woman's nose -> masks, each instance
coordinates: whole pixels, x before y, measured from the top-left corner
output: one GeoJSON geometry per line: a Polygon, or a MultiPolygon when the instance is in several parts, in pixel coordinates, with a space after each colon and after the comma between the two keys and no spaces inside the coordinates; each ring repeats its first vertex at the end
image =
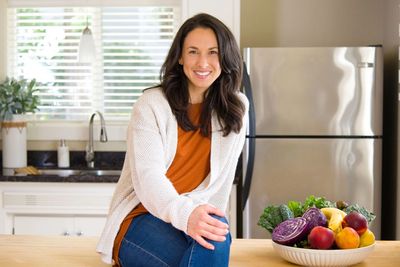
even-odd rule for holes
{"type": "Polygon", "coordinates": [[[199,54],[198,59],[197,65],[201,67],[207,67],[208,65],[208,59],[207,55],[203,54],[199,54]]]}

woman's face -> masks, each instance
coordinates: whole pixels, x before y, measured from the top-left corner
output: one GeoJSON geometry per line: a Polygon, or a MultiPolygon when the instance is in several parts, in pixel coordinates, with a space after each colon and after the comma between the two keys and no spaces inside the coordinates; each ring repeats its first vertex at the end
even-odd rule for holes
{"type": "Polygon", "coordinates": [[[179,60],[179,64],[183,65],[184,72],[188,80],[189,88],[189,92],[192,103],[201,102],[203,99],[205,92],[218,77],[221,73],[221,69],[219,61],[219,53],[217,40],[213,30],[206,28],[196,28],[189,33],[184,40],[182,54],[179,60]]]}

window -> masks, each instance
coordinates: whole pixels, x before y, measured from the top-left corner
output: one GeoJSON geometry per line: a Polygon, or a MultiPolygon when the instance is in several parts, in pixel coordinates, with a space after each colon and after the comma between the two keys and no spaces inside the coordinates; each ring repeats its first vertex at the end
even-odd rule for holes
{"type": "Polygon", "coordinates": [[[115,121],[128,119],[133,104],[140,95],[143,89],[159,83],[159,71],[170,46],[180,19],[179,7],[171,4],[170,6],[119,6],[83,7],[12,7],[7,10],[8,26],[8,75],[13,77],[36,78],[40,84],[38,88],[41,101],[40,110],[35,114],[38,120],[57,120],[86,121],[94,110],[101,110],[107,119],[115,121]],[[96,60],[92,63],[79,63],[77,59],[80,36],[87,24],[92,31],[96,46],[96,60]]]}

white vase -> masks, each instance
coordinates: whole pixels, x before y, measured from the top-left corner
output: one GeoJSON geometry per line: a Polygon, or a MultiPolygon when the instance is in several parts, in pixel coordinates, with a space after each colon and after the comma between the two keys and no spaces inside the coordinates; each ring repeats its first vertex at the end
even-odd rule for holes
{"type": "Polygon", "coordinates": [[[11,169],[25,167],[27,166],[27,126],[26,117],[23,115],[13,115],[12,120],[6,121],[1,122],[2,136],[2,160],[3,170],[7,169],[11,169]]]}

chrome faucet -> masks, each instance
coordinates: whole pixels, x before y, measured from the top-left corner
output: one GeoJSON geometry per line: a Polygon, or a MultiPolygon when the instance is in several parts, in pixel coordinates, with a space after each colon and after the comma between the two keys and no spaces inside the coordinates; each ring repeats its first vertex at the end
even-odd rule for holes
{"type": "Polygon", "coordinates": [[[88,168],[94,168],[94,150],[93,131],[93,121],[96,114],[98,114],[100,118],[101,123],[100,138],[100,142],[107,142],[107,137],[104,118],[101,112],[99,111],[95,111],[91,116],[89,122],[89,139],[88,143],[86,147],[86,153],[85,157],[87,164],[88,168]]]}

